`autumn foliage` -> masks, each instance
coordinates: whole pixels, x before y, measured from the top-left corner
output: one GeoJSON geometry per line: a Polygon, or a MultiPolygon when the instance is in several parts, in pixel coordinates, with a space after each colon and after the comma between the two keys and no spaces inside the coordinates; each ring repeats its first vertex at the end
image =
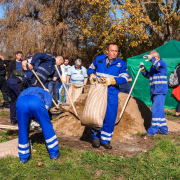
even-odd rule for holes
{"type": "Polygon", "coordinates": [[[69,56],[72,60],[78,57],[83,59],[87,65],[99,54],[104,53],[106,49],[106,45],[110,42],[117,42],[120,48],[120,56],[124,58],[139,54],[165,43],[172,39],[180,40],[179,39],[180,26],[179,28],[180,16],[179,10],[180,6],[180,1],[168,0],[156,0],[152,1],[148,0],[73,0],[24,0],[1,0],[0,3],[3,7],[5,12],[4,18],[0,19],[0,43],[1,51],[8,52],[14,52],[18,50],[22,50],[24,54],[30,53],[43,52],[45,48],[49,49],[53,55],[58,55],[69,56]]]}

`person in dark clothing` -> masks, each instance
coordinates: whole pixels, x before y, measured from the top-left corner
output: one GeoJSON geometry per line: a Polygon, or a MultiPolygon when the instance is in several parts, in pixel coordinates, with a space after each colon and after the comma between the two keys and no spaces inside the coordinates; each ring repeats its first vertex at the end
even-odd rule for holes
{"type": "MultiPolygon", "coordinates": [[[[126,73],[128,74],[128,81],[125,83],[120,85],[119,88],[120,86],[119,92],[125,93],[129,94],[131,87],[130,82],[132,81],[132,77],[130,73],[126,73]]],[[[127,69],[126,70],[127,72],[127,69]]]]}
{"type": "Polygon", "coordinates": [[[22,91],[27,88],[31,86],[30,83],[31,78],[33,74],[31,71],[27,71],[23,70],[23,71],[25,75],[25,77],[15,77],[12,73],[10,76],[7,81],[7,87],[8,87],[11,100],[10,107],[10,120],[12,125],[13,125],[17,124],[16,109],[16,103],[19,96],[22,91]]]}
{"type": "Polygon", "coordinates": [[[22,63],[22,52],[21,51],[17,51],[16,54],[16,59],[10,62],[8,69],[8,77],[12,74],[14,70],[23,70],[22,63]]]}
{"type": "MultiPolygon", "coordinates": [[[[179,100],[176,108],[176,112],[175,116],[178,117],[180,117],[180,102],[179,100]]],[[[179,84],[180,86],[180,64],[179,62],[176,72],[178,77],[179,84]]]]}
{"type": "Polygon", "coordinates": [[[0,105],[0,109],[6,108],[10,108],[10,101],[9,94],[8,90],[5,75],[6,77],[6,70],[8,66],[8,61],[4,60],[4,58],[1,54],[0,52],[0,89],[2,93],[4,101],[3,105],[1,107],[0,105]]]}

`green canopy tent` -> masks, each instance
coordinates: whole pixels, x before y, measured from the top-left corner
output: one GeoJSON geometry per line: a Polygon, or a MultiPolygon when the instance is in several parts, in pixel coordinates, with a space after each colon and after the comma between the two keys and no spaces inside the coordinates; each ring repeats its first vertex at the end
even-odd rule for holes
{"type": "MultiPolygon", "coordinates": [[[[169,77],[171,73],[172,72],[173,72],[175,68],[180,61],[180,42],[178,41],[172,40],[167,43],[155,49],[156,50],[159,52],[161,58],[166,62],[168,70],[167,75],[169,81],[169,77]]],[[[133,90],[132,93],[133,96],[138,98],[142,100],[146,105],[151,106],[152,104],[150,101],[150,89],[149,80],[146,78],[140,73],[133,90]]],[[[133,57],[127,59],[127,65],[128,71],[132,76],[133,80],[134,80],[136,76],[139,69],[139,65],[141,61],[142,62],[144,63],[147,70],[149,71],[152,64],[152,63],[148,61],[146,62],[144,58],[143,60],[143,55],[150,53],[149,52],[133,57]]],[[[172,109],[176,107],[177,103],[177,101],[173,98],[171,97],[172,89],[171,90],[169,87],[167,97],[166,95],[165,108],[167,108],[172,109]]]]}

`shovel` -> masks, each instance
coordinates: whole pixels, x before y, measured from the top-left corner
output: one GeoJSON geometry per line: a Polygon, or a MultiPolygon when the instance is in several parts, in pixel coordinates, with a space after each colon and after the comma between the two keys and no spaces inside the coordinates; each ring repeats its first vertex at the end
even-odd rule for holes
{"type": "Polygon", "coordinates": [[[57,65],[55,65],[56,70],[59,76],[62,83],[67,94],[69,99],[74,111],[77,118],[79,119],[78,115],[73,103],[71,98],[70,97],[65,85],[64,86],[64,81],[63,83],[62,78],[59,71],[57,67],[57,65]]]}
{"type": "MultiPolygon", "coordinates": [[[[37,75],[35,71],[32,69],[32,71],[35,76],[43,88],[43,89],[47,90],[46,89],[44,85],[37,75]]],[[[52,102],[53,102],[57,109],[59,109],[59,107],[56,103],[52,97],[52,102]]]]}
{"type": "Polygon", "coordinates": [[[137,74],[133,84],[130,91],[125,103],[121,112],[120,117],[119,115],[118,120],[117,118],[115,123],[116,125],[119,124],[119,123],[121,119],[123,114],[128,102],[131,95],[131,93],[133,89],[139,75],[141,69],[140,68],[137,74]]]}

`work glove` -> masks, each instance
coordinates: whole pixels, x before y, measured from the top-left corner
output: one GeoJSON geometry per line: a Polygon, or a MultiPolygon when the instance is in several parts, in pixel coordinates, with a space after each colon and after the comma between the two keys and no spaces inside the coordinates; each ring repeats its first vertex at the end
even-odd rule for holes
{"type": "Polygon", "coordinates": [[[115,85],[116,84],[116,80],[113,78],[107,78],[106,81],[106,85],[109,85],[107,86],[111,85],[115,85]]]}
{"type": "Polygon", "coordinates": [[[146,59],[146,58],[148,59],[144,61],[152,61],[152,57],[149,55],[144,55],[143,58],[146,59]]]}
{"type": "Polygon", "coordinates": [[[147,71],[146,70],[146,69],[143,62],[141,62],[139,66],[141,70],[141,72],[147,71]]]}
{"type": "Polygon", "coordinates": [[[91,75],[90,73],[90,84],[94,84],[97,78],[97,76],[96,75],[92,73],[91,75]]]}

